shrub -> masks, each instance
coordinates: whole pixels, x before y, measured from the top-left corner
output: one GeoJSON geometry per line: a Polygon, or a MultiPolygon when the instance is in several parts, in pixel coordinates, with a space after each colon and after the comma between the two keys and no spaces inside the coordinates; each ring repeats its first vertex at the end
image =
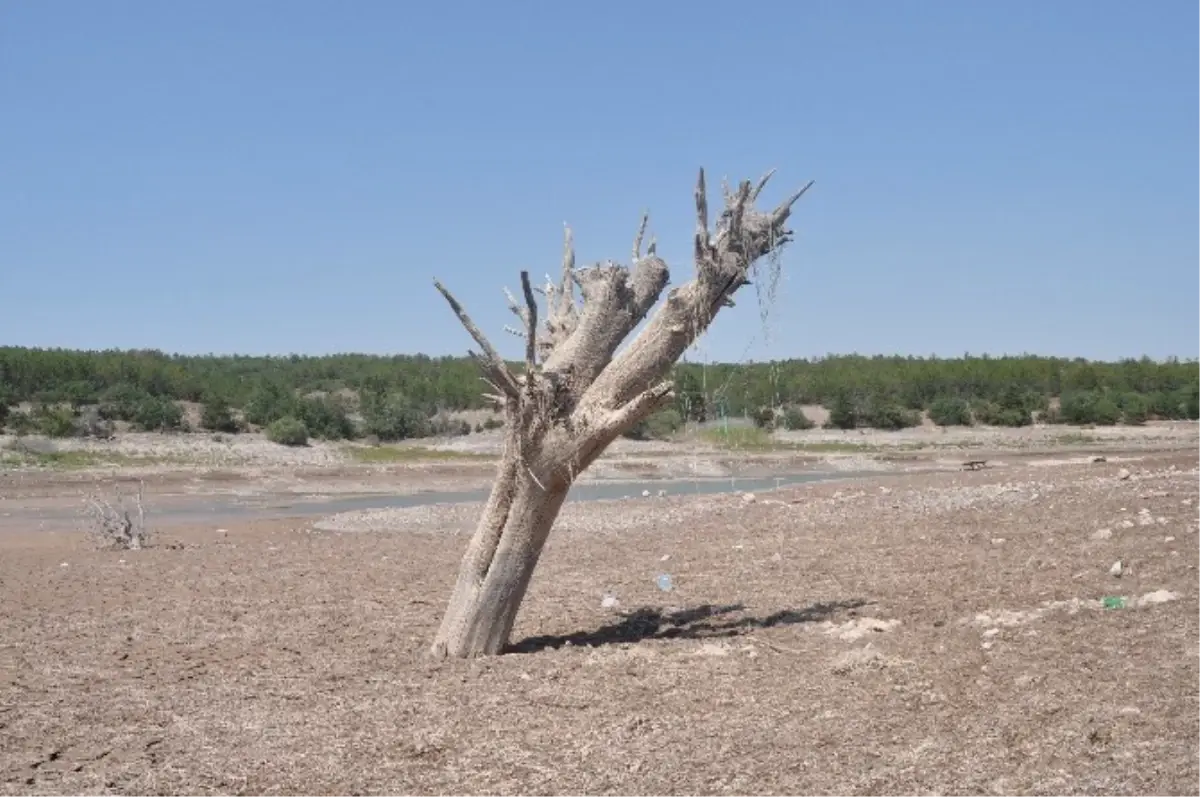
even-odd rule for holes
{"type": "Polygon", "coordinates": [[[1190,420],[1200,420],[1200,394],[1189,396],[1187,402],[1184,402],[1183,409],[1183,414],[1190,420]]]}
{"type": "Polygon", "coordinates": [[[10,414],[7,419],[6,424],[7,430],[15,435],[21,436],[33,433],[37,430],[37,425],[33,417],[30,413],[18,410],[10,414]]]}
{"type": "Polygon", "coordinates": [[[68,407],[62,407],[39,405],[32,414],[33,426],[39,433],[52,438],[66,438],[76,436],[78,431],[75,411],[68,407]]]}
{"type": "Polygon", "coordinates": [[[967,401],[959,397],[944,397],[934,400],[929,406],[929,416],[932,422],[941,426],[970,426],[973,422],[970,405],[967,401]]]}
{"type": "Polygon", "coordinates": [[[168,398],[150,397],[139,403],[131,420],[137,428],[146,431],[169,431],[181,429],[183,425],[183,413],[178,404],[168,398]]]}
{"type": "Polygon", "coordinates": [[[364,429],[366,433],[376,436],[379,440],[388,442],[426,436],[429,428],[428,418],[419,409],[402,394],[394,393],[384,397],[373,397],[364,408],[364,429]]]}
{"type": "Polygon", "coordinates": [[[482,428],[485,430],[492,430],[504,427],[504,421],[498,418],[490,417],[483,421],[482,428]]]}
{"type": "Polygon", "coordinates": [[[790,406],[785,408],[782,417],[782,425],[784,429],[791,431],[800,431],[814,428],[815,424],[803,411],[799,406],[790,406]]]}
{"type": "Polygon", "coordinates": [[[298,447],[307,445],[309,434],[308,430],[303,421],[295,417],[288,416],[274,420],[266,427],[266,436],[269,441],[282,445],[298,447]]]}
{"type": "Polygon", "coordinates": [[[0,399],[0,430],[4,429],[8,417],[10,413],[10,409],[8,403],[1,398],[0,399]]]}
{"type": "Polygon", "coordinates": [[[311,435],[319,439],[334,440],[351,439],[356,436],[356,430],[341,402],[333,398],[323,397],[321,398],[307,398],[298,402],[296,416],[302,421],[311,435]]]}
{"type": "Polygon", "coordinates": [[[205,429],[216,432],[222,432],[234,434],[240,431],[240,425],[234,416],[227,401],[221,397],[210,397],[203,406],[201,417],[201,426],[205,429]]]}
{"type": "Polygon", "coordinates": [[[291,391],[271,382],[265,382],[253,389],[244,407],[244,415],[247,422],[259,426],[266,426],[278,419],[289,416],[294,417],[300,414],[297,399],[291,391]]]}
{"type": "Polygon", "coordinates": [[[1109,426],[1118,424],[1121,420],[1122,414],[1120,407],[1108,395],[1101,395],[1096,399],[1092,405],[1092,423],[1099,425],[1105,425],[1109,426]]]}
{"type": "Polygon", "coordinates": [[[138,386],[127,383],[120,383],[104,391],[99,398],[99,412],[102,419],[109,420],[134,421],[139,409],[145,402],[156,400],[151,394],[138,386]]]}
{"type": "Polygon", "coordinates": [[[751,418],[756,427],[768,431],[775,429],[777,418],[776,410],[772,407],[762,407],[752,413],[751,418]]]}
{"type": "Polygon", "coordinates": [[[445,416],[439,416],[427,421],[427,434],[433,436],[464,436],[471,433],[471,425],[466,420],[456,419],[445,416]]]}
{"type": "Polygon", "coordinates": [[[1121,411],[1123,423],[1131,425],[1143,425],[1149,418],[1149,403],[1143,395],[1136,393],[1126,393],[1121,396],[1118,403],[1121,411]]]}
{"type": "Polygon", "coordinates": [[[637,440],[659,440],[668,439],[683,427],[683,417],[676,409],[666,408],[655,413],[644,419],[624,434],[626,438],[637,440]]]}
{"type": "Polygon", "coordinates": [[[858,421],[869,427],[884,430],[896,430],[918,426],[921,421],[920,414],[889,401],[879,400],[871,403],[858,421]]]}
{"type": "Polygon", "coordinates": [[[1122,414],[1119,406],[1107,394],[1091,391],[1080,391],[1062,396],[1060,414],[1066,423],[1077,425],[1095,424],[1100,425],[1113,425],[1119,422],[1122,414]]]}
{"type": "Polygon", "coordinates": [[[974,404],[972,410],[974,418],[977,422],[985,425],[1007,427],[1024,427],[1032,424],[1032,416],[1030,410],[1014,407],[1005,407],[993,402],[982,401],[974,404]]]}
{"type": "Polygon", "coordinates": [[[846,430],[856,428],[859,423],[859,414],[851,399],[844,394],[840,394],[833,400],[829,409],[829,415],[826,427],[846,430]]]}

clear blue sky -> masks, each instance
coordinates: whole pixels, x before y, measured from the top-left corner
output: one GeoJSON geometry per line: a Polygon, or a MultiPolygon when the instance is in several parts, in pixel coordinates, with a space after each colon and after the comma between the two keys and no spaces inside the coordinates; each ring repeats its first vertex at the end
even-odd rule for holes
{"type": "Polygon", "coordinates": [[[697,167],[735,180],[778,168],[772,201],[811,178],[818,182],[799,206],[768,338],[751,287],[716,324],[696,358],[733,361],[852,352],[901,354],[1040,353],[1096,358],[1198,354],[1198,13],[1196,0],[964,2],[960,0],[581,3],[262,0],[25,0],[0,6],[0,343],[38,346],[148,348],[194,353],[463,352],[471,343],[430,283],[440,276],[508,354],[520,355],[500,289],[518,287],[518,271],[556,271],[564,220],[575,229],[581,262],[627,257],[639,213],[646,207],[677,285],[690,275],[691,193],[697,167]]]}

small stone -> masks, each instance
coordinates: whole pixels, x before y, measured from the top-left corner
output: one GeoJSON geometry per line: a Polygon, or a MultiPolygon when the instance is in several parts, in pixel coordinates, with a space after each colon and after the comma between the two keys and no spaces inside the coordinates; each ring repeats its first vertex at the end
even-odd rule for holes
{"type": "Polygon", "coordinates": [[[713,656],[728,656],[729,650],[722,645],[711,643],[703,643],[696,652],[696,655],[713,656]]]}
{"type": "Polygon", "coordinates": [[[991,539],[991,544],[996,545],[1002,545],[1006,542],[1005,538],[997,537],[991,539]]]}
{"type": "Polygon", "coordinates": [[[1168,535],[1164,537],[1164,542],[1166,543],[1170,543],[1175,541],[1176,539],[1174,536],[1168,535]]]}
{"type": "Polygon", "coordinates": [[[1148,515],[1139,515],[1136,522],[1138,526],[1148,526],[1154,524],[1154,518],[1148,515]]]}
{"type": "Polygon", "coordinates": [[[1096,531],[1091,534],[1091,539],[1097,541],[1109,539],[1112,537],[1112,530],[1108,528],[1103,528],[1096,531]]]}
{"type": "Polygon", "coordinates": [[[985,650],[989,650],[994,646],[994,642],[990,640],[981,643],[981,648],[985,650]]]}
{"type": "Polygon", "coordinates": [[[216,533],[220,535],[224,535],[228,534],[228,530],[223,528],[218,528],[217,530],[216,528],[216,533]]]}
{"type": "Polygon", "coordinates": [[[1000,628],[990,628],[983,632],[982,636],[986,638],[990,638],[999,635],[1000,631],[1000,628]]]}
{"type": "Polygon", "coordinates": [[[642,491],[642,497],[650,497],[651,493],[648,489],[646,489],[642,491]]]}
{"type": "Polygon", "coordinates": [[[1165,525],[1170,521],[1165,517],[1160,516],[1155,518],[1155,522],[1160,525],[1165,525]]]}
{"type": "Polygon", "coordinates": [[[1118,471],[1117,478],[1122,481],[1130,479],[1132,474],[1128,469],[1123,468],[1118,471]]]}
{"type": "Polygon", "coordinates": [[[69,563],[67,562],[62,562],[60,565],[61,568],[65,568],[69,567],[69,563]]]}
{"type": "Polygon", "coordinates": [[[659,489],[657,493],[657,496],[661,498],[666,496],[668,492],[664,489],[659,489]]]}
{"type": "Polygon", "coordinates": [[[881,485],[880,490],[880,494],[887,495],[892,493],[891,489],[881,485]]]}
{"type": "Polygon", "coordinates": [[[660,557],[660,561],[665,562],[669,560],[670,559],[670,555],[669,554],[665,554],[660,557]]]}
{"type": "Polygon", "coordinates": [[[1192,503],[1192,499],[1183,499],[1180,503],[1185,506],[1190,506],[1192,503]]]}
{"type": "Polygon", "coordinates": [[[607,609],[612,609],[618,607],[620,603],[619,599],[612,595],[606,595],[602,598],[601,607],[607,609]]]}
{"type": "Polygon", "coordinates": [[[1110,575],[1120,578],[1125,570],[1121,560],[1117,560],[1110,568],[1109,571],[1110,575]]]}
{"type": "Polygon", "coordinates": [[[782,556],[780,552],[776,552],[769,558],[774,562],[778,562],[782,561],[782,556]]]}
{"type": "Polygon", "coordinates": [[[1121,521],[1118,525],[1122,528],[1125,529],[1133,528],[1135,524],[1131,521],[1126,519],[1121,521]]]}
{"type": "Polygon", "coordinates": [[[744,493],[741,500],[746,504],[753,503],[757,500],[755,494],[751,493],[744,493]]]}

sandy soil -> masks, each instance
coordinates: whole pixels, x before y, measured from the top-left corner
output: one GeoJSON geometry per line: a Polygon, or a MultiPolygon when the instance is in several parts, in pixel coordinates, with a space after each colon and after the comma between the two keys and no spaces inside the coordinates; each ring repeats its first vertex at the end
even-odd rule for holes
{"type": "Polygon", "coordinates": [[[762,493],[569,504],[548,546],[517,625],[513,653],[471,662],[432,662],[425,656],[478,506],[386,510],[311,520],[250,520],[217,530],[207,524],[160,531],[153,548],[137,552],[101,551],[78,533],[7,531],[0,540],[0,791],[7,793],[890,793],[1197,794],[1200,649],[1197,450],[1120,441],[1137,452],[1100,463],[1063,451],[1008,452],[997,467],[980,471],[882,472],[880,476],[762,493]],[[658,589],[658,575],[670,574],[673,590],[658,589]],[[1106,608],[1101,599],[1121,596],[1123,608],[1106,608]]]}

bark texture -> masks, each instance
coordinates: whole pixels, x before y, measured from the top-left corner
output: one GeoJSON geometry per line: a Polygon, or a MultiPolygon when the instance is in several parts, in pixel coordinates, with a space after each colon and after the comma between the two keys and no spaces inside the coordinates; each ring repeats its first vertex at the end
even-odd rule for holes
{"type": "Polygon", "coordinates": [[[480,348],[472,352],[493,392],[488,394],[506,413],[506,442],[493,490],[468,547],[432,652],[437,657],[466,657],[499,653],[507,645],[519,608],[548,535],[575,479],[619,436],[674,398],[671,382],[664,380],[674,364],[749,279],[749,271],[758,259],[776,252],[792,239],[786,224],[792,208],[812,182],[766,213],[754,206],[772,173],[724,192],[724,208],[710,229],[705,175],[701,169],[695,192],[697,220],[694,242],[695,278],[672,290],[639,335],[619,354],[617,349],[658,302],[670,278],[667,264],[658,256],[653,242],[642,252],[648,218],[644,215],[633,244],[631,266],[610,262],[576,269],[571,234],[567,231],[560,280],[548,279],[542,288],[548,317],[539,325],[539,306],[527,271],[521,273],[522,302],[509,293],[510,308],[522,323],[518,333],[526,340],[524,372],[515,375],[447,288],[434,283],[480,348]]]}

